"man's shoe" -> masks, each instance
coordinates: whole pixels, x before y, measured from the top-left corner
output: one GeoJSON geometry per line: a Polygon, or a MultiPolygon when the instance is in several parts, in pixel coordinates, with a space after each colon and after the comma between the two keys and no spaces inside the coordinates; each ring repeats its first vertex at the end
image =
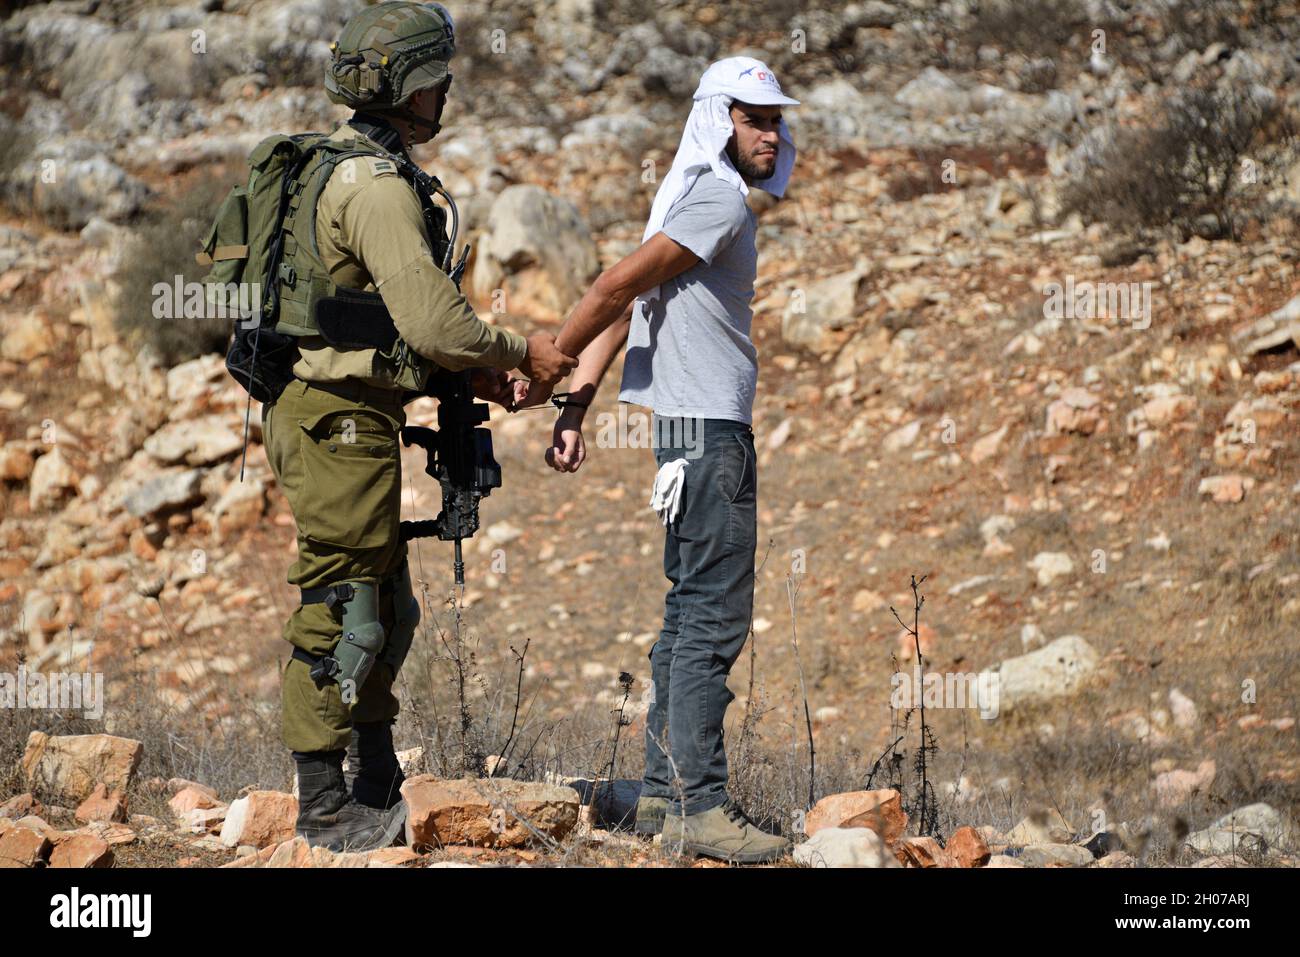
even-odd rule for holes
{"type": "Polygon", "coordinates": [[[662,798],[646,796],[638,798],[633,832],[639,835],[653,837],[661,832],[669,806],[669,800],[662,798]]]}
{"type": "Polygon", "coordinates": [[[661,842],[664,848],[673,852],[711,857],[731,863],[761,863],[777,860],[790,853],[791,844],[787,839],[761,831],[732,800],[728,799],[724,804],[704,812],[685,816],[668,811],[664,822],[661,842]]]}
{"type": "Polygon", "coordinates": [[[295,754],[298,770],[299,810],[295,833],[305,838],[312,847],[320,846],[336,852],[362,852],[390,846],[403,840],[407,809],[404,801],[387,810],[367,807],[351,799],[346,788],[342,767],[344,751],[295,754]]]}
{"type": "Polygon", "coordinates": [[[346,751],[346,766],[344,777],[347,790],[355,801],[366,806],[387,811],[401,801],[400,788],[405,779],[395,754],[392,735],[392,721],[382,721],[354,723],[352,736],[346,751]]]}

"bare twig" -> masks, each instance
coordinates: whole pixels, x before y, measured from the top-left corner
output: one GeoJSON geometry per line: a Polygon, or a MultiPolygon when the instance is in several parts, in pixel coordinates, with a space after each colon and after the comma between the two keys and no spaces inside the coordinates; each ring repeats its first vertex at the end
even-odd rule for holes
{"type": "MultiPolygon", "coordinates": [[[[937,832],[937,803],[933,798],[933,788],[928,779],[928,762],[927,755],[937,751],[937,744],[926,722],[924,696],[923,692],[919,695],[920,739],[915,761],[915,769],[920,776],[919,813],[919,833],[923,836],[937,832]]],[[[911,585],[914,601],[914,619],[911,627],[906,625],[891,604],[890,609],[896,619],[913,639],[918,669],[924,674],[924,660],[919,641],[919,612],[924,603],[924,596],[920,594],[919,587],[929,576],[924,576],[919,580],[912,574],[911,585]]]]}
{"type": "Polygon", "coordinates": [[[809,770],[808,807],[811,808],[815,802],[815,749],[813,731],[804,675],[797,638],[797,624],[796,599],[798,588],[791,576],[787,576],[786,584],[791,616],[791,634],[803,703],[804,714],[807,732],[810,766],[809,770]]]}
{"type": "Polygon", "coordinates": [[[509,749],[512,744],[517,726],[525,667],[525,659],[531,640],[526,638],[522,652],[518,652],[511,646],[510,650],[515,656],[518,667],[518,672],[514,705],[509,734],[505,743],[500,751],[500,757],[489,776],[494,776],[504,766],[509,749]]]}
{"type": "MultiPolygon", "coordinates": [[[[749,737],[753,730],[753,725],[756,719],[753,713],[753,698],[756,669],[756,635],[753,625],[753,607],[751,602],[748,636],[750,652],[749,657],[749,671],[744,713],[741,725],[741,731],[737,745],[737,764],[741,764],[745,755],[749,737]]],[[[770,537],[763,558],[755,572],[755,580],[760,575],[768,559],[775,541],[770,537]]]]}

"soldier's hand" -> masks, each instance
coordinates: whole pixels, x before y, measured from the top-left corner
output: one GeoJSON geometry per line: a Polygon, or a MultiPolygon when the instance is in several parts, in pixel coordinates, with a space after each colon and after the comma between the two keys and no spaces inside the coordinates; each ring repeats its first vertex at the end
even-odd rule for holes
{"type": "Polygon", "coordinates": [[[502,370],[484,368],[471,371],[471,388],[476,398],[497,403],[512,411],[515,406],[515,388],[507,373],[502,370]]]}
{"type": "Polygon", "coordinates": [[[548,333],[537,333],[527,338],[527,353],[519,368],[522,373],[530,379],[545,386],[552,386],[571,372],[578,364],[577,359],[566,355],[558,350],[555,345],[555,337],[548,333]]]}

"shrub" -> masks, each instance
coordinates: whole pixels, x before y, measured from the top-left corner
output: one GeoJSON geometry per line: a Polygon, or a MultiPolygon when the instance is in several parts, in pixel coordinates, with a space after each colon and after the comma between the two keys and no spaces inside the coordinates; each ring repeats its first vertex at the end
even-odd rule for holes
{"type": "Polygon", "coordinates": [[[1219,41],[1231,48],[1248,47],[1252,31],[1268,27],[1278,36],[1284,36],[1282,25],[1285,21],[1282,0],[1164,0],[1159,18],[1160,25],[1167,36],[1178,37],[1183,51],[1201,51],[1219,41]]]}
{"type": "Polygon", "coordinates": [[[1171,95],[1152,126],[1112,130],[1109,140],[1062,191],[1063,212],[1079,212],[1085,220],[1105,222],[1129,236],[1142,237],[1169,230],[1235,238],[1240,217],[1263,192],[1259,188],[1282,163],[1295,144],[1294,132],[1274,100],[1256,89],[1234,86],[1199,86],[1171,95]]]}
{"type": "Polygon", "coordinates": [[[0,111],[0,200],[16,210],[22,211],[30,197],[30,180],[27,165],[35,145],[34,138],[14,120],[0,111]]]}
{"type": "Polygon", "coordinates": [[[229,340],[231,328],[229,319],[154,318],[155,283],[173,285],[178,274],[186,282],[198,282],[207,270],[196,263],[194,257],[228,184],[214,178],[200,182],[178,197],[163,200],[149,212],[139,224],[129,250],[124,253],[116,275],[120,288],[115,313],[116,325],[130,344],[151,346],[165,365],[173,365],[212,351],[224,352],[229,340]]]}
{"type": "Polygon", "coordinates": [[[1076,40],[1081,50],[1086,50],[1089,29],[1099,25],[1090,18],[1088,5],[1079,0],[986,0],[973,13],[973,18],[965,33],[965,41],[974,51],[985,45],[996,47],[1007,53],[1018,53],[1028,57],[1058,57],[1063,49],[1076,40]]]}

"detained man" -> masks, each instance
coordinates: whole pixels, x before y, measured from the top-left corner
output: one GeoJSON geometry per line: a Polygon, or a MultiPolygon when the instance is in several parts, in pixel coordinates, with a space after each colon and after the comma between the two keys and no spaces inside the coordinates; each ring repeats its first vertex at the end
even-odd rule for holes
{"type": "MultiPolygon", "coordinates": [[[[750,335],[756,263],[756,219],[745,199],[751,185],[782,197],[794,164],[795,149],[781,110],[798,102],[784,95],[773,72],[755,58],[733,57],[713,63],[702,76],[672,167],[658,190],[640,248],[601,274],[566,322],[555,343],[565,354],[581,356],[546,459],[559,472],[576,472],[586,458],[582,418],[607,368],[627,342],[620,401],[651,408],[658,469],[650,499],[665,524],[664,572],[670,583],[660,637],[650,652],[653,692],[647,720],[645,773],[635,824],[639,834],[662,833],[665,848],[741,863],[771,861],[789,853],[789,841],[759,829],[729,796],[722,721],[733,696],[726,681],[747,637],[753,603],[757,481],[752,416],[758,361],[750,335]]],[[[550,390],[535,387],[523,404],[544,401],[550,390]]]]}

